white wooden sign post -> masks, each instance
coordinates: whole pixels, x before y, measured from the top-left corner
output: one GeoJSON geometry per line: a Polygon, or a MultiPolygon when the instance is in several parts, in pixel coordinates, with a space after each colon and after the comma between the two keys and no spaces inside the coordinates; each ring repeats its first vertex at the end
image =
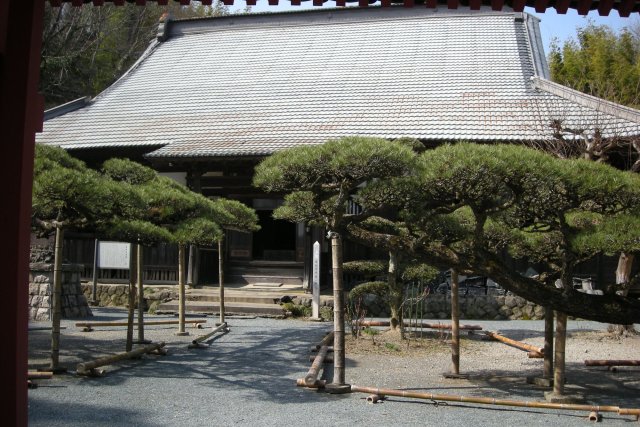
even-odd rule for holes
{"type": "Polygon", "coordinates": [[[320,319],[319,313],[320,299],[320,244],[317,240],[313,245],[313,259],[312,282],[312,319],[316,320],[320,319]]]}

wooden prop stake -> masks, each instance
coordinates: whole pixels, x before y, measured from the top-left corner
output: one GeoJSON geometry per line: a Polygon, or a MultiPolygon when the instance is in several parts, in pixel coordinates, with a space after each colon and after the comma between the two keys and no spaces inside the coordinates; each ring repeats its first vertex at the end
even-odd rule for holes
{"type": "Polygon", "coordinates": [[[494,332],[486,331],[484,333],[488,336],[494,339],[517,348],[523,350],[536,354],[544,355],[544,348],[536,347],[532,345],[522,342],[510,339],[494,332]]]}
{"type": "MultiPolygon", "coordinates": [[[[105,322],[98,321],[94,322],[79,322],[75,323],[75,327],[84,327],[83,332],[88,332],[93,331],[93,326],[127,326],[127,322],[105,322]]],[[[144,322],[144,326],[157,325],[172,325],[179,324],[179,320],[163,320],[159,321],[148,321],[144,322]]],[[[194,319],[187,322],[191,324],[197,328],[202,328],[202,323],[206,323],[208,321],[205,319],[194,319]]]]}
{"type": "Polygon", "coordinates": [[[166,351],[162,348],[166,345],[163,341],[158,343],[153,343],[128,352],[121,353],[97,359],[93,361],[78,363],[76,370],[78,375],[97,376],[104,372],[100,370],[96,370],[96,368],[114,363],[123,360],[134,358],[144,354],[155,352],[162,355],[166,354],[166,351]]]}
{"type": "Polygon", "coordinates": [[[202,348],[206,347],[201,344],[201,343],[211,337],[215,334],[221,331],[227,334],[230,330],[228,327],[226,321],[215,328],[210,332],[195,339],[192,342],[187,348],[202,348]]]}

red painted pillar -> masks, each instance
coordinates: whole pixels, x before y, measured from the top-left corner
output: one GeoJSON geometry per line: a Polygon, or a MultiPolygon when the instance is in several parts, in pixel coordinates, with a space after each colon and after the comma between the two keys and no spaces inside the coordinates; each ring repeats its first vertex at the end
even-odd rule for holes
{"type": "Polygon", "coordinates": [[[27,397],[28,269],[31,196],[35,131],[42,126],[42,102],[37,92],[44,6],[44,0],[27,1],[23,0],[0,0],[0,158],[2,162],[0,169],[1,194],[0,221],[2,228],[2,243],[0,247],[0,270],[3,280],[0,308],[1,339],[6,350],[0,353],[0,382],[7,390],[0,404],[4,425],[28,426],[27,397]]]}

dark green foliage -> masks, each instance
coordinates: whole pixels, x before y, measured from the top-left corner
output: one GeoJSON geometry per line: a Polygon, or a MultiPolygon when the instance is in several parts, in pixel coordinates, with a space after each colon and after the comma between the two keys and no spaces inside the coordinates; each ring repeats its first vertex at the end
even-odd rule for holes
{"type": "Polygon", "coordinates": [[[135,185],[145,184],[153,180],[157,176],[156,172],[152,169],[127,159],[113,158],[104,162],[102,168],[104,174],[114,180],[125,182],[135,185]]]}
{"type": "Polygon", "coordinates": [[[386,274],[387,262],[380,260],[376,261],[372,260],[373,261],[354,261],[344,262],[343,267],[344,273],[351,274],[357,274],[362,275],[368,277],[374,277],[378,275],[382,275],[386,274]]]}
{"type": "Polygon", "coordinates": [[[202,218],[193,218],[180,222],[174,230],[173,235],[176,242],[180,244],[195,244],[209,246],[214,245],[222,236],[222,231],[216,223],[206,218],[200,217],[202,218]]]}
{"type": "Polygon", "coordinates": [[[377,281],[372,282],[368,282],[357,285],[349,292],[349,301],[356,301],[360,298],[367,294],[373,294],[385,298],[388,296],[388,286],[387,282],[377,281]]]}

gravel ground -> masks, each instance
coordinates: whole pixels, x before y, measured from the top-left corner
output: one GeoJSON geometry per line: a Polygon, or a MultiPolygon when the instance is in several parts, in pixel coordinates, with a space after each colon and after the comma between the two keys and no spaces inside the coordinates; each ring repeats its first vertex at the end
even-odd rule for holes
{"type": "MultiPolygon", "coordinates": [[[[68,371],[49,380],[37,380],[38,387],[29,390],[29,426],[255,426],[307,425],[311,426],[368,425],[428,425],[449,426],[544,425],[581,426],[589,423],[586,412],[579,412],[471,404],[390,397],[380,404],[366,404],[366,394],[332,395],[295,386],[295,380],[308,372],[310,348],[332,328],[331,324],[288,319],[229,317],[231,332],[214,336],[203,349],[188,349],[187,345],[197,336],[207,333],[207,329],[196,329],[188,325],[189,336],[176,336],[177,325],[149,326],[145,329],[145,339],[166,342],[167,356],[147,355],[137,361],[124,361],[105,367],[106,374],[98,379],[75,375],[76,364],[125,350],[125,327],[96,327],[93,332],[83,332],[75,324],[77,320],[64,320],[61,341],[61,363],[68,371]]],[[[382,333],[374,337],[378,346],[348,346],[346,376],[347,383],[370,387],[395,388],[431,393],[542,401],[545,389],[525,383],[526,375],[541,375],[542,359],[528,359],[525,352],[495,341],[483,341],[478,334],[462,337],[461,372],[470,375],[469,380],[445,379],[441,374],[450,370],[450,357],[444,341],[447,337],[437,333],[420,349],[416,343],[384,346],[393,338],[382,333]]],[[[584,367],[584,359],[639,359],[640,338],[612,339],[605,334],[606,325],[588,321],[569,321],[569,339],[567,347],[567,392],[585,398],[585,403],[640,408],[640,367],[621,368],[615,373],[602,368],[584,367]]],[[[544,326],[542,321],[466,321],[511,338],[541,347],[544,326]]],[[[47,368],[50,330],[31,330],[29,334],[29,369],[47,368]]],[[[95,308],[92,321],[126,319],[126,311],[116,308],[95,308]]],[[[602,425],[632,425],[633,417],[603,412],[602,425]]],[[[329,364],[321,377],[331,379],[331,369],[329,364]]],[[[148,316],[149,320],[177,318],[171,316],[148,316]]],[[[47,322],[37,322],[32,327],[47,327],[47,322]]],[[[208,327],[215,323],[216,317],[210,317],[208,327]]]]}

